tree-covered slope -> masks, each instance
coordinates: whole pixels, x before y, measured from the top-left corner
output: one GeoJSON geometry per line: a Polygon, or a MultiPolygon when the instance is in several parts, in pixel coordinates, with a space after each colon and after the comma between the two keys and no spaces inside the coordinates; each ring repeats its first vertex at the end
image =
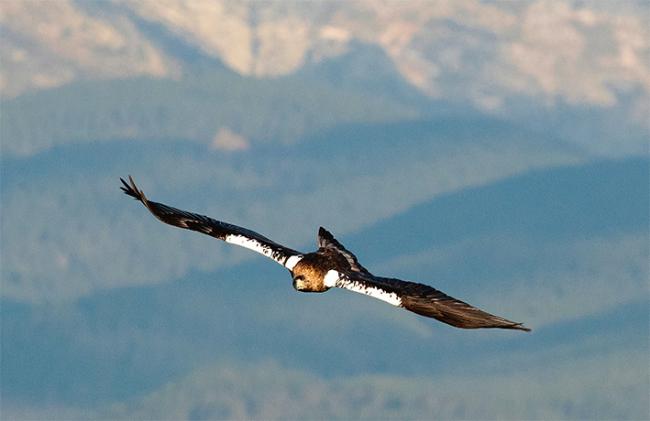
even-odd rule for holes
{"type": "MultiPolygon", "coordinates": [[[[642,407],[644,387],[648,384],[647,368],[639,356],[647,351],[646,283],[648,274],[647,255],[647,189],[642,189],[648,160],[630,160],[542,170],[436,198],[354,235],[339,235],[339,239],[359,256],[370,271],[423,281],[476,305],[532,326],[533,333],[458,330],[359,295],[337,290],[322,294],[299,294],[292,290],[285,270],[258,257],[242,265],[215,272],[194,272],[168,284],[106,290],[64,305],[36,306],[3,300],[3,397],[11,402],[40,398],[64,404],[97,405],[144,395],[195,370],[200,373],[216,360],[247,365],[272,360],[286,368],[308,372],[305,388],[315,382],[329,386],[337,378],[372,373],[389,376],[399,387],[393,392],[407,400],[412,387],[427,390],[419,378],[435,378],[457,391],[473,382],[472,393],[483,396],[495,382],[519,396],[538,414],[594,417],[638,414],[642,407]],[[638,406],[626,409],[614,404],[620,387],[637,397],[638,406]],[[566,392],[567,402],[583,402],[571,410],[555,401],[566,392]],[[519,387],[538,390],[534,395],[509,388],[513,379],[519,387]],[[555,388],[556,378],[547,373],[562,374],[564,389],[555,388]],[[589,384],[607,379],[601,389],[589,389],[589,384]],[[411,217],[417,214],[429,223],[419,226],[411,217]],[[549,217],[560,229],[543,228],[549,217]],[[594,401],[609,402],[594,413],[594,401]],[[477,219],[495,222],[477,224],[477,219]]],[[[180,401],[168,401],[170,411],[190,411],[207,404],[207,411],[235,411],[246,393],[253,393],[256,381],[244,374],[231,403],[214,403],[209,396],[220,395],[220,377],[201,385],[207,396],[187,399],[183,390],[196,387],[194,375],[118,413],[157,417],[152,404],[172,392],[180,401]]],[[[252,417],[277,414],[265,406],[275,398],[261,394],[254,402],[268,412],[244,412],[252,417]]],[[[471,416],[489,401],[462,400],[464,414],[471,416]]],[[[500,412],[497,404],[488,412],[498,417],[516,417],[519,410],[500,412]]],[[[494,397],[505,406],[510,398],[503,395],[494,397]]],[[[322,407],[324,417],[339,416],[322,407]]],[[[375,410],[391,404],[380,399],[375,410]]],[[[444,396],[430,389],[426,396],[444,396]]],[[[428,411],[429,404],[422,404],[417,411],[428,411]]],[[[372,390],[379,386],[373,381],[366,386],[372,390]]]]}
{"type": "Polygon", "coordinates": [[[146,139],[138,142],[106,141],[89,145],[65,145],[28,157],[5,157],[2,162],[3,237],[13,245],[4,251],[2,271],[5,282],[2,295],[20,300],[56,302],[84,295],[100,289],[173,280],[193,270],[210,270],[235,264],[251,254],[218,246],[211,239],[162,226],[118,190],[119,178],[131,174],[152,199],[200,212],[255,229],[295,247],[312,241],[314,229],[320,224],[331,226],[343,233],[369,225],[437,195],[468,186],[482,184],[533,168],[579,161],[586,155],[560,142],[547,139],[493,119],[470,116],[395,123],[342,125],[323,133],[302,139],[298,145],[255,146],[241,153],[225,153],[181,140],[146,139]],[[385,200],[375,200],[379,193],[385,200]]]}
{"type": "Polygon", "coordinates": [[[301,137],[344,123],[367,122],[385,122],[416,118],[422,113],[416,107],[394,100],[380,92],[373,93],[350,89],[312,80],[304,81],[298,78],[264,79],[246,78],[224,70],[210,69],[179,80],[143,78],[76,83],[3,101],[0,122],[3,155],[16,156],[30,155],[61,145],[71,145],[111,139],[180,139],[210,145],[221,129],[226,128],[242,136],[252,144],[264,143],[279,144],[296,143],[301,137]]]}

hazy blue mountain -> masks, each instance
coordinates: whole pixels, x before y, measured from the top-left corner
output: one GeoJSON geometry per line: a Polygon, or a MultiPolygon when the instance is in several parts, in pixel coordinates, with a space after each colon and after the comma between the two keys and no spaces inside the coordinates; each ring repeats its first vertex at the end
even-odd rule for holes
{"type": "Polygon", "coordinates": [[[631,352],[604,352],[597,356],[586,354],[574,361],[547,366],[547,362],[528,367],[514,366],[506,376],[492,372],[484,374],[478,382],[476,374],[468,375],[456,373],[428,378],[399,375],[366,375],[324,378],[304,370],[297,370],[271,362],[248,364],[219,363],[202,368],[182,379],[166,386],[138,401],[112,407],[101,416],[135,418],[169,418],[200,419],[268,417],[272,418],[315,417],[346,419],[463,418],[518,419],[526,416],[534,418],[554,418],[625,419],[643,415],[649,400],[642,394],[648,379],[635,375],[633,366],[641,365],[642,356],[631,352]],[[607,372],[607,378],[598,371],[607,372]],[[625,403],[631,397],[633,402],[625,403]]]}
{"type": "Polygon", "coordinates": [[[511,107],[507,113],[500,114],[501,117],[514,123],[526,122],[526,126],[531,130],[540,133],[548,133],[550,127],[555,135],[594,154],[611,158],[635,155],[648,156],[648,139],[650,135],[643,119],[635,121],[629,118],[630,115],[643,114],[645,111],[634,110],[635,104],[639,97],[639,93],[632,91],[621,91],[620,96],[620,104],[616,107],[610,108],[598,106],[581,105],[559,101],[552,107],[543,104],[531,102],[525,98],[515,97],[510,99],[511,107]]]}
{"type": "Polygon", "coordinates": [[[589,165],[537,170],[487,186],[467,188],[412,207],[408,211],[374,225],[372,231],[365,230],[346,241],[354,248],[364,248],[376,259],[388,258],[396,252],[405,254],[463,240],[468,237],[508,235],[515,237],[524,235],[539,243],[579,239],[642,231],[649,227],[646,212],[650,193],[647,189],[648,160],[640,158],[624,160],[597,162],[589,165]],[[392,239],[404,239],[399,242],[392,239]]]}
{"type": "MultiPolygon", "coordinates": [[[[530,408],[535,414],[556,416],[634,418],[643,412],[649,378],[642,354],[647,353],[647,313],[647,222],[648,190],[644,188],[648,160],[632,159],[541,170],[438,197],[340,240],[360,257],[371,271],[419,279],[486,309],[532,325],[533,333],[456,330],[356,294],[333,290],[324,295],[297,294],[292,290],[285,270],[258,257],[245,264],[217,272],[193,273],[167,285],[113,289],[60,306],[35,306],[2,300],[3,400],[10,402],[46,402],[87,407],[127,399],[135,405],[121,415],[156,418],[155,401],[165,399],[175,410],[209,408],[210,398],[183,399],[183,389],[198,387],[206,391],[219,390],[223,378],[195,374],[137,404],[132,400],[194,371],[237,370],[237,365],[259,367],[260,380],[238,386],[249,394],[280,370],[301,370],[296,386],[300,391],[316,383],[331,387],[371,373],[388,378],[363,380],[371,390],[388,383],[402,403],[417,388],[432,399],[442,399],[444,387],[431,390],[419,383],[438,379],[456,393],[472,383],[473,393],[484,395],[490,384],[504,384],[505,391],[527,399],[526,404],[507,413],[497,408],[511,401],[501,394],[487,413],[512,418],[530,408]],[[568,402],[583,402],[570,408],[554,400],[558,390],[552,372],[567,380],[560,389],[568,402]],[[614,404],[622,387],[637,405],[623,407],[614,404]],[[518,391],[510,380],[519,378],[521,387],[538,389],[535,395],[518,391]],[[258,365],[270,360],[282,367],[267,369],[258,365]],[[608,402],[606,408],[596,412],[594,402],[608,402]],[[444,252],[429,260],[431,249],[444,252]],[[178,402],[169,401],[168,392],[178,397],[178,402]],[[603,385],[597,389],[588,388],[595,381],[603,385]],[[576,294],[595,306],[585,305],[576,294]],[[568,295],[571,305],[561,302],[568,295]],[[209,368],[218,361],[222,368],[209,368]]],[[[477,414],[479,403],[466,399],[458,404],[458,416],[477,414]]],[[[256,394],[246,415],[261,415],[267,396],[256,394]]],[[[353,402],[349,408],[338,414],[321,407],[323,416],[355,416],[353,402]]],[[[387,395],[379,395],[376,412],[391,405],[387,395]]],[[[430,403],[417,404],[420,416],[431,410],[430,403]]],[[[241,405],[242,394],[234,394],[232,405],[241,405]]],[[[453,408],[441,407],[441,416],[452,414],[453,408]]],[[[223,411],[234,408],[223,403],[223,411]]]]}
{"type": "Polygon", "coordinates": [[[3,139],[3,155],[30,155],[59,145],[88,143],[112,139],[138,139],[183,140],[210,145],[220,128],[226,127],[243,136],[252,143],[295,143],[303,136],[344,123],[363,122],[386,122],[419,117],[419,109],[378,93],[352,91],[323,82],[301,80],[297,78],[269,79],[255,79],[240,76],[227,70],[211,68],[195,72],[192,77],[179,80],[160,80],[143,78],[88,82],[80,82],[3,101],[3,112],[0,116],[0,133],[3,139]]]}
{"type": "MultiPolygon", "coordinates": [[[[352,42],[347,48],[344,54],[323,60],[309,60],[305,66],[287,78],[305,80],[315,83],[329,83],[333,88],[338,89],[342,88],[356,92],[365,92],[370,95],[385,96],[392,99],[430,109],[435,102],[432,98],[425,95],[415,87],[407,82],[399,72],[394,63],[387,55],[385,51],[378,46],[361,42],[352,42]]],[[[466,108],[472,105],[464,104],[466,108]]]]}
{"type": "Polygon", "coordinates": [[[118,191],[118,178],[132,174],[151,198],[256,228],[281,241],[302,244],[313,239],[313,227],[319,224],[334,225],[341,234],[368,225],[442,193],[499,179],[533,168],[576,162],[590,158],[586,153],[558,140],[549,139],[480,114],[377,124],[341,124],[334,128],[302,139],[297,145],[252,145],[250,150],[229,154],[182,139],[107,140],[80,145],[61,145],[32,156],[9,156],[2,159],[3,234],[14,246],[5,252],[3,296],[30,301],[62,301],[107,288],[175,279],[193,270],[209,270],[232,265],[252,256],[240,250],[214,249],[210,239],[160,227],[118,191]],[[290,233],[282,228],[289,223],[295,228],[290,233]],[[376,202],[376,194],[381,194],[386,200],[376,202]]]}
{"type": "Polygon", "coordinates": [[[507,3],[435,4],[425,8],[416,3],[313,2],[309,4],[258,3],[235,5],[224,1],[188,6],[175,2],[162,9],[149,4],[113,2],[88,3],[62,0],[61,6],[43,6],[37,16],[27,4],[17,3],[5,7],[8,18],[2,23],[6,53],[2,64],[2,94],[12,96],[78,82],[151,76],[168,80],[191,78],[200,67],[263,79],[286,78],[320,68],[317,79],[356,82],[347,87],[376,85],[377,91],[392,92],[397,78],[429,97],[459,100],[489,111],[539,123],[542,130],[552,125],[568,134],[577,131],[603,136],[572,138],[607,154],[644,152],[638,134],[647,136],[648,64],[645,45],[648,7],[645,2],[626,2],[612,6],[567,1],[556,7],[539,0],[522,5],[507,3]],[[46,25],[51,31],[33,30],[46,25]],[[544,16],[544,24],[539,24],[537,16],[544,16]],[[633,139],[625,138],[634,130],[633,139]]]}

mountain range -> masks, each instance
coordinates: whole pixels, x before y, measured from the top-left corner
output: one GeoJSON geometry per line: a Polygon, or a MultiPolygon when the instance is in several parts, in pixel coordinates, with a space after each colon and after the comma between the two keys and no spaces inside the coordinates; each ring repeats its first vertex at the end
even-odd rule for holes
{"type": "Polygon", "coordinates": [[[643,419],[649,412],[648,332],[649,138],[650,83],[648,3],[640,2],[533,1],[524,3],[480,1],[338,2],[62,1],[41,3],[10,0],[0,3],[0,202],[0,336],[0,391],[2,419],[429,418],[458,419],[643,419]],[[296,294],[286,270],[249,251],[162,224],[119,190],[119,178],[132,175],[150,199],[247,227],[292,248],[311,252],[319,225],[327,228],[375,274],[425,283],[486,310],[531,326],[531,333],[454,329],[360,295],[334,289],[325,294],[296,294]]]}
{"type": "MultiPolygon", "coordinates": [[[[208,67],[210,75],[217,68],[254,79],[275,80],[317,74],[317,81],[329,80],[340,86],[342,80],[353,79],[356,90],[365,85],[376,93],[404,85],[429,98],[454,100],[504,118],[537,120],[541,129],[550,125],[562,130],[563,137],[582,142],[600,153],[642,152],[650,128],[647,117],[650,109],[649,10],[647,2],[586,3],[578,1],[559,2],[540,0],[524,3],[469,1],[352,2],[338,3],[199,1],[189,4],[179,0],[90,2],[62,0],[41,8],[32,3],[12,0],[3,2],[1,92],[5,98],[85,81],[119,80],[143,77],[167,81],[184,81],[208,67]],[[374,85],[367,82],[388,77],[399,81],[374,85]],[[597,128],[582,125],[586,113],[597,128]],[[585,133],[592,131],[600,134],[585,140],[585,133]],[[608,139],[618,138],[614,149],[608,139]],[[623,126],[627,136],[619,136],[623,126]]],[[[146,107],[146,111],[136,110],[107,112],[102,121],[118,120],[124,137],[138,137],[133,119],[154,129],[156,123],[141,115],[158,112],[161,119],[182,119],[184,114],[146,107]]],[[[137,83],[138,96],[157,97],[168,105],[179,94],[154,85],[137,83]]],[[[200,121],[193,135],[211,139],[214,132],[203,133],[200,121]]],[[[199,95],[184,107],[205,108],[199,95]]],[[[90,134],[98,122],[91,119],[83,125],[90,134]]],[[[106,87],[101,97],[114,96],[113,87],[106,87]]],[[[42,116],[48,119],[57,118],[47,112],[42,116]]],[[[201,89],[210,84],[200,80],[201,89]]]]}

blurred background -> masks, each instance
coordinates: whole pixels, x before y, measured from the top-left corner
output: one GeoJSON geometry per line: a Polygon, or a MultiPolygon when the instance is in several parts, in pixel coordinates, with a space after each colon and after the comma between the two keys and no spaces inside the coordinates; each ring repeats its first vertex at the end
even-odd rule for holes
{"type": "Polygon", "coordinates": [[[0,3],[1,173],[1,409],[3,419],[226,419],[230,418],[645,419],[649,413],[649,267],[650,3],[643,1],[528,1],[293,2],[4,0],[0,3]],[[352,293],[298,294],[284,269],[256,254],[195,233],[164,226],[119,191],[119,178],[131,174],[151,199],[254,229],[287,246],[312,251],[319,224],[329,228],[373,273],[424,282],[486,310],[530,326],[533,333],[459,330],[352,293]]]}

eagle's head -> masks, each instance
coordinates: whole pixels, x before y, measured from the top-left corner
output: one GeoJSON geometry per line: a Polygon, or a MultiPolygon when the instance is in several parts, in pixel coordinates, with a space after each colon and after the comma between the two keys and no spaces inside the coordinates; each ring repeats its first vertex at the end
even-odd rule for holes
{"type": "Polygon", "coordinates": [[[298,291],[303,291],[307,288],[307,284],[303,275],[295,275],[293,278],[293,288],[297,290],[298,291]]]}
{"type": "Polygon", "coordinates": [[[329,288],[324,285],[323,278],[313,271],[305,270],[307,271],[302,271],[298,270],[292,272],[293,284],[294,289],[301,292],[326,292],[329,288]]]}

